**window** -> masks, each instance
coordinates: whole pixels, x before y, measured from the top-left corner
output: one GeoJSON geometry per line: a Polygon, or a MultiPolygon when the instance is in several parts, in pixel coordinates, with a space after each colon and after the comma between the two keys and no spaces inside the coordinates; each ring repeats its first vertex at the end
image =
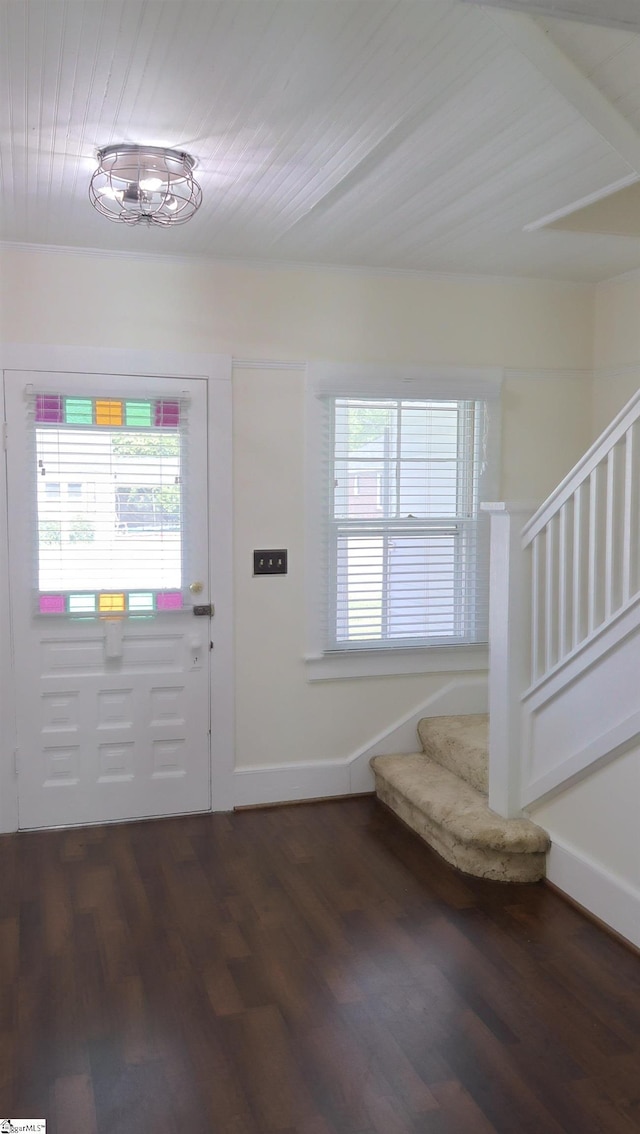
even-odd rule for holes
{"type": "Polygon", "coordinates": [[[481,500],[495,497],[495,470],[498,458],[495,414],[500,380],[457,370],[453,376],[412,371],[398,378],[374,368],[342,368],[311,370],[309,429],[312,454],[308,475],[319,482],[309,495],[315,564],[311,566],[315,594],[311,596],[316,650],[325,657],[449,647],[472,646],[488,641],[488,524],[480,509],[481,500]]]}
{"type": "Polygon", "coordinates": [[[139,616],[183,608],[184,601],[184,525],[183,506],[184,448],[187,414],[187,399],[123,399],[34,394],[31,400],[36,477],[37,541],[36,606],[39,614],[89,617],[114,612],[139,616]]]}

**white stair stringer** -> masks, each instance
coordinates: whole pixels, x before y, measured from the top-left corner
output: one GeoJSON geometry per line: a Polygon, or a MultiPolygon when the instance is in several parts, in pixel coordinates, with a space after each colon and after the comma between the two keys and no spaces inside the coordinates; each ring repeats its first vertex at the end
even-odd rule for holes
{"type": "Polygon", "coordinates": [[[576,656],[524,695],[522,704],[523,720],[522,805],[529,806],[568,786],[619,755],[637,742],[640,734],[640,707],[638,699],[638,669],[640,657],[640,603],[636,602],[633,607],[621,613],[611,625],[604,626],[576,656]]]}

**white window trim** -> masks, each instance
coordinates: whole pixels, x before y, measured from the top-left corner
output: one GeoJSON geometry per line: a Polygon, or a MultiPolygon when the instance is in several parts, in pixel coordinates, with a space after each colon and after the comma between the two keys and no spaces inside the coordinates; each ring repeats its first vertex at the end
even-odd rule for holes
{"type": "Polygon", "coordinates": [[[307,679],[311,681],[362,677],[474,671],[488,669],[488,647],[484,645],[443,646],[325,651],[320,606],[325,584],[322,571],[323,536],[321,523],[323,454],[322,450],[324,397],[337,396],[444,397],[486,399],[490,408],[488,445],[492,454],[492,463],[485,489],[486,499],[498,498],[499,492],[500,449],[500,394],[504,372],[498,368],[321,363],[309,363],[306,374],[305,440],[305,503],[306,525],[305,551],[306,649],[304,657],[307,679]]]}

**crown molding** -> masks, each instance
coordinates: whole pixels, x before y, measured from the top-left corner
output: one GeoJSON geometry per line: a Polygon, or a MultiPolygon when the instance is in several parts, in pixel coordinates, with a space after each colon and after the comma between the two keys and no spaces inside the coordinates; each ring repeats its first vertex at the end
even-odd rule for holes
{"type": "Polygon", "coordinates": [[[561,290],[587,291],[595,287],[594,282],[537,276],[461,273],[438,271],[378,267],[371,265],[348,265],[300,261],[260,260],[221,258],[200,254],[182,255],[42,244],[24,242],[0,241],[0,251],[33,254],[47,254],[73,256],[84,258],[112,259],[151,263],[181,264],[198,266],[234,268],[266,273],[279,272],[299,272],[315,274],[340,274],[372,278],[379,277],[454,284],[469,283],[486,286],[506,285],[526,287],[543,285],[561,290]]]}
{"type": "MultiPolygon", "coordinates": [[[[450,373],[453,369],[472,370],[500,370],[504,380],[563,380],[567,379],[580,380],[591,380],[594,375],[593,371],[586,369],[500,368],[480,368],[458,367],[453,363],[429,363],[428,368],[434,372],[450,373]]],[[[241,370],[306,371],[310,360],[280,360],[256,358],[252,359],[232,358],[232,368],[241,370]]],[[[387,372],[394,367],[406,371],[411,368],[409,364],[392,361],[380,366],[387,372]]],[[[421,370],[425,370],[425,364],[418,363],[414,365],[421,370]]],[[[344,364],[344,368],[353,367],[353,364],[344,364]]]]}

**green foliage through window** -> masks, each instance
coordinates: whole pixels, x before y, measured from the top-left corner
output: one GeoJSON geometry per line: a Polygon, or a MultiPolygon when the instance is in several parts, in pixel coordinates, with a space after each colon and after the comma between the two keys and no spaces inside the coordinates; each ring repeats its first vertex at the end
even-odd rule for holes
{"type": "Polygon", "coordinates": [[[376,406],[370,404],[350,406],[348,410],[348,434],[351,451],[356,451],[380,437],[384,434],[385,429],[391,425],[391,415],[388,406],[376,406]]]}
{"type": "Polygon", "coordinates": [[[51,545],[60,544],[62,536],[61,527],[61,522],[54,520],[39,521],[39,538],[40,544],[51,545]]]}
{"type": "Polygon", "coordinates": [[[121,456],[175,457],[180,455],[180,439],[177,434],[164,432],[148,433],[121,432],[112,434],[112,450],[114,455],[121,456]]]}
{"type": "Polygon", "coordinates": [[[74,517],[70,524],[69,533],[69,541],[77,543],[80,542],[93,542],[95,537],[94,525],[80,515],[74,517]]]}

